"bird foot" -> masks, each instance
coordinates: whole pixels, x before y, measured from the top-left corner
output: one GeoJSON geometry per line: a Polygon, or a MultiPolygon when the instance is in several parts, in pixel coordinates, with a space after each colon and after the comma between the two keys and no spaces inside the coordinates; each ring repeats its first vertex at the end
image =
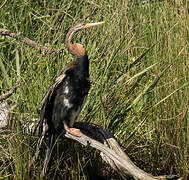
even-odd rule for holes
{"type": "Polygon", "coordinates": [[[79,130],[81,129],[73,128],[68,127],[68,126],[65,122],[64,124],[64,128],[66,131],[67,132],[70,134],[75,135],[73,136],[81,137],[83,135],[81,131],[79,130]]]}
{"type": "Polygon", "coordinates": [[[68,132],[69,133],[75,136],[80,137],[82,136],[82,131],[81,133],[80,129],[74,128],[70,128],[68,132]]]}
{"type": "Polygon", "coordinates": [[[81,131],[79,130],[81,129],[73,128],[67,128],[66,130],[68,133],[78,137],[81,137],[83,135],[81,131]]]}

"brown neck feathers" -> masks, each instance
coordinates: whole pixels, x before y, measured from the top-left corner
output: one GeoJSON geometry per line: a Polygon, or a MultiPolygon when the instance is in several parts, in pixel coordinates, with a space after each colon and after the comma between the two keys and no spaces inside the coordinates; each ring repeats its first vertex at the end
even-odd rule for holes
{"type": "Polygon", "coordinates": [[[65,42],[67,48],[69,52],[73,55],[77,57],[80,57],[86,55],[86,51],[82,45],[78,43],[73,44],[72,41],[72,39],[74,35],[78,30],[79,32],[79,29],[75,29],[74,27],[72,28],[71,28],[67,34],[65,42]]]}

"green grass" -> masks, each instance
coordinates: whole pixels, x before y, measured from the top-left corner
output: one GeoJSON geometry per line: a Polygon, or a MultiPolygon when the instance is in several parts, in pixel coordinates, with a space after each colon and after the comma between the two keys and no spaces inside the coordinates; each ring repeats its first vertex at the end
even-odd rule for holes
{"type": "MultiPolygon", "coordinates": [[[[21,80],[22,85],[19,89],[10,99],[15,103],[14,116],[14,132],[7,134],[0,134],[0,179],[27,179],[28,175],[29,160],[34,153],[37,138],[25,135],[20,131],[19,120],[25,121],[29,118],[38,118],[42,98],[46,90],[53,80],[73,58],[65,48],[64,41],[68,28],[80,21],[91,22],[105,21],[104,25],[80,32],[75,37],[75,41],[82,43],[86,47],[90,60],[90,72],[92,84],[87,101],[78,121],[86,121],[97,124],[113,133],[129,157],[142,169],[155,175],[168,174],[176,174],[186,178],[189,173],[189,88],[189,32],[189,5],[186,0],[181,3],[166,0],[149,3],[142,5],[140,1],[107,1],[103,0],[77,1],[25,1],[13,0],[6,3],[4,7],[0,9],[0,28],[5,28],[31,39],[42,45],[48,45],[57,51],[51,55],[34,49],[13,38],[0,36],[0,88],[2,94],[21,80]]],[[[64,179],[91,179],[91,174],[101,173],[105,165],[101,160],[98,152],[84,147],[68,140],[59,140],[57,151],[57,157],[54,160],[48,177],[64,179]]],[[[34,168],[33,179],[39,179],[44,159],[44,152],[34,168]]]]}

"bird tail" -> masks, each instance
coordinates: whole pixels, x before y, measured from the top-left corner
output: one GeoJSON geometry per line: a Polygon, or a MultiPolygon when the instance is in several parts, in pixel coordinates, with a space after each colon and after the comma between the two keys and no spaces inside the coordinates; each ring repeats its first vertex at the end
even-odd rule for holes
{"type": "Polygon", "coordinates": [[[35,163],[38,158],[40,151],[40,147],[41,149],[42,142],[45,136],[43,134],[39,139],[38,141],[36,150],[35,154],[32,159],[30,163],[30,167],[29,165],[30,169],[34,163],[35,163]]]}
{"type": "Polygon", "coordinates": [[[38,127],[39,127],[40,121],[39,121],[34,129],[34,130],[31,134],[34,136],[36,132],[38,127]]]}
{"type": "Polygon", "coordinates": [[[48,130],[48,125],[45,125],[44,131],[42,133],[38,140],[38,141],[35,154],[32,159],[30,163],[30,167],[29,165],[30,169],[34,163],[35,163],[38,158],[40,151],[40,150],[43,140],[45,137],[48,130]]]}
{"type": "Polygon", "coordinates": [[[49,168],[49,163],[51,159],[51,155],[52,153],[55,140],[55,136],[54,138],[55,135],[52,133],[49,138],[49,143],[47,149],[46,156],[44,162],[42,173],[42,176],[45,177],[48,172],[49,168]]]}
{"type": "MultiPolygon", "coordinates": [[[[38,137],[41,137],[43,132],[44,122],[44,118],[45,120],[44,116],[45,112],[43,109],[43,107],[41,110],[40,119],[35,128],[32,134],[34,136],[38,128],[39,128],[38,135],[38,137]]],[[[47,125],[46,123],[45,127],[47,125]]]]}

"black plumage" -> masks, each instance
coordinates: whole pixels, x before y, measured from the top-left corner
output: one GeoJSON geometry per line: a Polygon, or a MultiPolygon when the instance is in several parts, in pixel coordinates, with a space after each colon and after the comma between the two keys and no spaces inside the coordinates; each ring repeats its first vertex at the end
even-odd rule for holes
{"type": "MultiPolygon", "coordinates": [[[[76,43],[72,45],[72,39],[74,34],[78,31],[82,29],[102,24],[102,22],[99,23],[82,23],[78,24],[71,28],[67,34],[65,43],[68,50],[75,58],[75,60],[69,64],[63,72],[55,79],[54,83],[50,86],[45,95],[42,101],[42,105],[39,126],[39,139],[37,147],[37,151],[38,151],[44,138],[48,133],[49,139],[49,143],[48,145],[42,174],[45,176],[47,172],[48,168],[48,164],[50,160],[51,155],[56,136],[63,132],[65,129],[67,132],[76,136],[81,136],[82,134],[80,130],[72,127],[79,114],[81,110],[87,96],[90,87],[89,72],[89,60],[86,52],[84,48],[81,44],[76,43]]],[[[33,158],[36,159],[38,154],[33,158]]]]}
{"type": "Polygon", "coordinates": [[[42,133],[43,125],[44,120],[47,120],[45,122],[48,126],[48,131],[52,131],[52,133],[61,133],[65,126],[71,129],[80,112],[85,99],[88,93],[90,87],[89,74],[89,61],[87,55],[80,57],[76,57],[76,60],[69,64],[67,68],[63,72],[60,76],[57,77],[46,93],[43,99],[42,104],[40,121],[40,130],[39,137],[42,133]]]}

